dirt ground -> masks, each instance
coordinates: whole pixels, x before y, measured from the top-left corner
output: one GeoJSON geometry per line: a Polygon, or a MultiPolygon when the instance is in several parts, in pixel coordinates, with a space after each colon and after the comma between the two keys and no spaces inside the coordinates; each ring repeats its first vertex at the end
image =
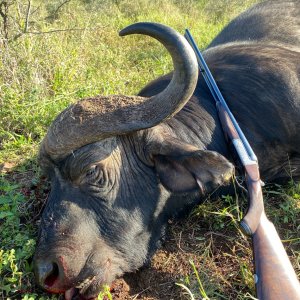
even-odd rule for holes
{"type": "Polygon", "coordinates": [[[162,248],[154,256],[149,266],[143,268],[135,273],[125,275],[124,278],[116,280],[112,286],[111,291],[114,299],[119,300],[139,299],[146,300],[168,300],[191,299],[187,292],[181,287],[176,284],[180,283],[184,283],[191,291],[196,299],[205,299],[199,292],[199,286],[190,261],[195,265],[204,289],[211,295],[210,299],[237,299],[241,293],[246,294],[251,291],[252,282],[244,282],[246,278],[242,278],[241,265],[241,260],[244,265],[246,272],[248,267],[251,262],[251,250],[248,241],[243,241],[244,245],[237,249],[236,240],[237,233],[233,231],[223,230],[221,232],[211,231],[210,228],[201,228],[201,220],[196,216],[170,225],[168,236],[162,248]],[[246,247],[246,252],[244,257],[240,253],[243,247],[246,247]],[[250,290],[245,284],[249,284],[250,290]]]}
{"type": "Polygon", "coordinates": [[[114,282],[111,288],[113,299],[123,300],[132,299],[152,300],[157,299],[167,300],[176,299],[182,299],[180,294],[181,289],[175,284],[180,282],[191,270],[189,262],[193,255],[180,249],[181,246],[176,244],[178,242],[173,234],[171,235],[165,243],[164,247],[157,252],[151,261],[150,265],[143,268],[135,273],[125,275],[123,279],[119,279],[114,282]]]}

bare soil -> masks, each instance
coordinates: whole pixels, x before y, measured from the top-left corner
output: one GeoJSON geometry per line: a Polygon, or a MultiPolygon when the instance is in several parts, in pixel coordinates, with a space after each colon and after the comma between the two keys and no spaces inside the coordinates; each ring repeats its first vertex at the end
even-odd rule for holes
{"type": "Polygon", "coordinates": [[[125,275],[124,278],[116,280],[113,284],[111,290],[114,299],[119,300],[139,299],[146,300],[169,300],[190,299],[186,292],[176,284],[183,283],[191,290],[197,300],[204,298],[199,292],[199,286],[190,261],[194,262],[205,290],[211,295],[216,295],[212,299],[237,299],[239,293],[243,293],[252,292],[253,282],[247,282],[250,286],[250,290],[245,284],[244,280],[241,275],[241,269],[240,260],[244,261],[246,267],[251,263],[251,250],[248,241],[242,241],[246,249],[245,257],[235,257],[241,256],[241,249],[237,250],[236,240],[237,234],[233,229],[220,232],[212,231],[208,228],[201,228],[202,218],[195,216],[175,223],[170,225],[168,236],[162,248],[153,257],[149,266],[143,268],[135,273],[125,275]],[[225,296],[219,298],[218,294],[225,296]]]}

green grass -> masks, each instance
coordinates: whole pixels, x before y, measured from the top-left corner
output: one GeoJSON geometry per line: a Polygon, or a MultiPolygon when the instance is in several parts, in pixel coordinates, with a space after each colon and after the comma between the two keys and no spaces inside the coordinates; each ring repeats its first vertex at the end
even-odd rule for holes
{"type": "MultiPolygon", "coordinates": [[[[49,17],[61,1],[51,1],[51,5],[37,0],[32,2],[28,31],[1,49],[0,68],[1,105],[0,116],[0,163],[9,160],[20,162],[20,157],[25,158],[32,157],[47,128],[58,112],[77,99],[98,94],[135,94],[148,81],[172,69],[171,60],[166,51],[154,40],[143,36],[118,37],[118,31],[129,24],[139,21],[152,21],[165,23],[182,32],[187,26],[192,30],[201,48],[205,47],[211,40],[231,18],[250,4],[254,0],[236,1],[168,1],[159,0],[123,1],[85,1],[73,0],[63,6],[55,18],[49,17]]],[[[9,36],[13,39],[22,30],[26,11],[26,2],[11,1],[15,4],[10,7],[10,21],[9,36]]]]}
{"type": "Polygon", "coordinates": [[[27,211],[29,201],[26,201],[24,196],[20,190],[20,186],[16,184],[12,184],[1,177],[0,180],[0,188],[1,192],[0,197],[0,213],[1,235],[0,266],[0,295],[7,295],[16,293],[21,290],[26,290],[30,289],[31,285],[29,277],[32,277],[32,267],[29,260],[33,253],[35,245],[35,239],[32,237],[35,236],[35,230],[30,219],[30,215],[27,211]],[[23,220],[21,220],[21,215],[23,216],[23,220]]]}
{"type": "MultiPolygon", "coordinates": [[[[0,165],[3,174],[0,178],[0,244],[0,299],[16,298],[29,299],[56,299],[56,297],[43,294],[34,284],[31,261],[35,245],[38,222],[38,215],[48,186],[40,177],[36,161],[39,144],[51,122],[59,112],[69,104],[81,98],[101,94],[135,94],[149,81],[172,70],[171,59],[161,45],[152,39],[144,36],[131,36],[124,38],[118,37],[118,31],[129,24],[139,21],[152,21],[164,23],[181,32],[188,27],[195,37],[200,48],[204,48],[228,21],[256,1],[252,0],[231,1],[227,0],[165,0],[142,0],[136,1],[122,0],[71,0],[54,13],[63,1],[52,1],[32,0],[30,12],[26,23],[27,1],[12,0],[9,9],[8,43],[3,40],[3,21],[0,17],[0,58],[0,165]]],[[[199,258],[201,265],[192,263],[190,275],[179,282],[184,290],[188,289],[195,298],[226,299],[230,288],[235,289],[236,299],[252,299],[244,285],[253,285],[250,261],[238,256],[226,257],[227,261],[236,263],[238,267],[231,275],[219,275],[212,244],[199,238],[199,258]],[[230,283],[234,277],[236,285],[230,283]],[[210,268],[210,272],[199,271],[204,270],[210,268]]],[[[267,207],[268,213],[280,231],[296,268],[299,273],[299,228],[300,188],[294,183],[287,189],[278,188],[267,191],[266,197],[271,200],[267,207]]],[[[237,223],[241,216],[241,212],[235,198],[226,197],[213,205],[206,203],[193,213],[205,218],[205,225],[212,232],[222,233],[228,226],[236,234],[235,239],[229,236],[225,243],[250,255],[249,242],[245,240],[237,229],[237,223]]]]}

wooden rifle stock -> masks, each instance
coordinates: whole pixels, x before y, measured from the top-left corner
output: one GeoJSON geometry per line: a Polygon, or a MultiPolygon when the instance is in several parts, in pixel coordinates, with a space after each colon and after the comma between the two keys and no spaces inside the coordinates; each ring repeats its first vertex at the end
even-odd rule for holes
{"type": "MultiPolygon", "coordinates": [[[[259,300],[300,300],[300,285],[298,279],[278,234],[273,224],[268,220],[264,210],[263,199],[259,170],[257,162],[249,161],[249,163],[244,163],[244,167],[246,175],[246,181],[249,194],[249,207],[247,212],[241,223],[241,227],[246,234],[252,237],[252,244],[254,260],[256,293],[259,300]]],[[[217,107],[219,116],[224,132],[230,141],[237,141],[239,137],[227,113],[222,104],[218,102],[217,107]]],[[[241,151],[235,147],[237,152],[241,151]]]]}
{"type": "Polygon", "coordinates": [[[257,298],[264,300],[273,300],[277,299],[288,300],[300,300],[300,287],[298,279],[276,230],[273,224],[267,218],[264,212],[262,214],[256,230],[252,235],[253,252],[255,269],[255,279],[257,298]]]}

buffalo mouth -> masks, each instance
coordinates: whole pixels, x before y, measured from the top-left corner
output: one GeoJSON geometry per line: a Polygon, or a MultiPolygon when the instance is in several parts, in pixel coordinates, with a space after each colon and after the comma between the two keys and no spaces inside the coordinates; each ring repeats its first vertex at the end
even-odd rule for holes
{"type": "Polygon", "coordinates": [[[90,300],[97,299],[97,295],[98,295],[100,291],[94,295],[85,295],[89,288],[95,283],[96,279],[96,277],[94,277],[90,279],[88,278],[79,284],[65,291],[64,295],[66,300],[90,300]]]}
{"type": "Polygon", "coordinates": [[[98,295],[103,289],[105,285],[111,282],[111,278],[108,278],[108,274],[112,274],[111,266],[109,258],[105,265],[97,268],[99,272],[95,272],[95,267],[92,269],[88,268],[83,268],[78,276],[72,279],[65,275],[61,278],[59,275],[58,268],[53,268],[53,272],[45,279],[45,283],[42,287],[48,292],[53,293],[64,293],[65,299],[68,300],[86,300],[97,299],[98,295]]]}
{"type": "MultiPolygon", "coordinates": [[[[74,286],[69,288],[64,291],[60,291],[60,293],[64,293],[65,299],[68,300],[92,300],[97,299],[98,295],[101,291],[103,288],[104,284],[105,284],[101,278],[96,278],[98,277],[94,276],[84,280],[79,283],[74,285],[74,286]]],[[[54,292],[51,288],[46,289],[50,292],[54,292]]]]}
{"type": "Polygon", "coordinates": [[[96,297],[89,298],[85,298],[81,293],[81,290],[77,288],[73,287],[74,288],[71,288],[64,293],[65,299],[66,300],[78,300],[76,299],[81,300],[89,299],[93,300],[91,299],[96,299],[96,297]]]}

